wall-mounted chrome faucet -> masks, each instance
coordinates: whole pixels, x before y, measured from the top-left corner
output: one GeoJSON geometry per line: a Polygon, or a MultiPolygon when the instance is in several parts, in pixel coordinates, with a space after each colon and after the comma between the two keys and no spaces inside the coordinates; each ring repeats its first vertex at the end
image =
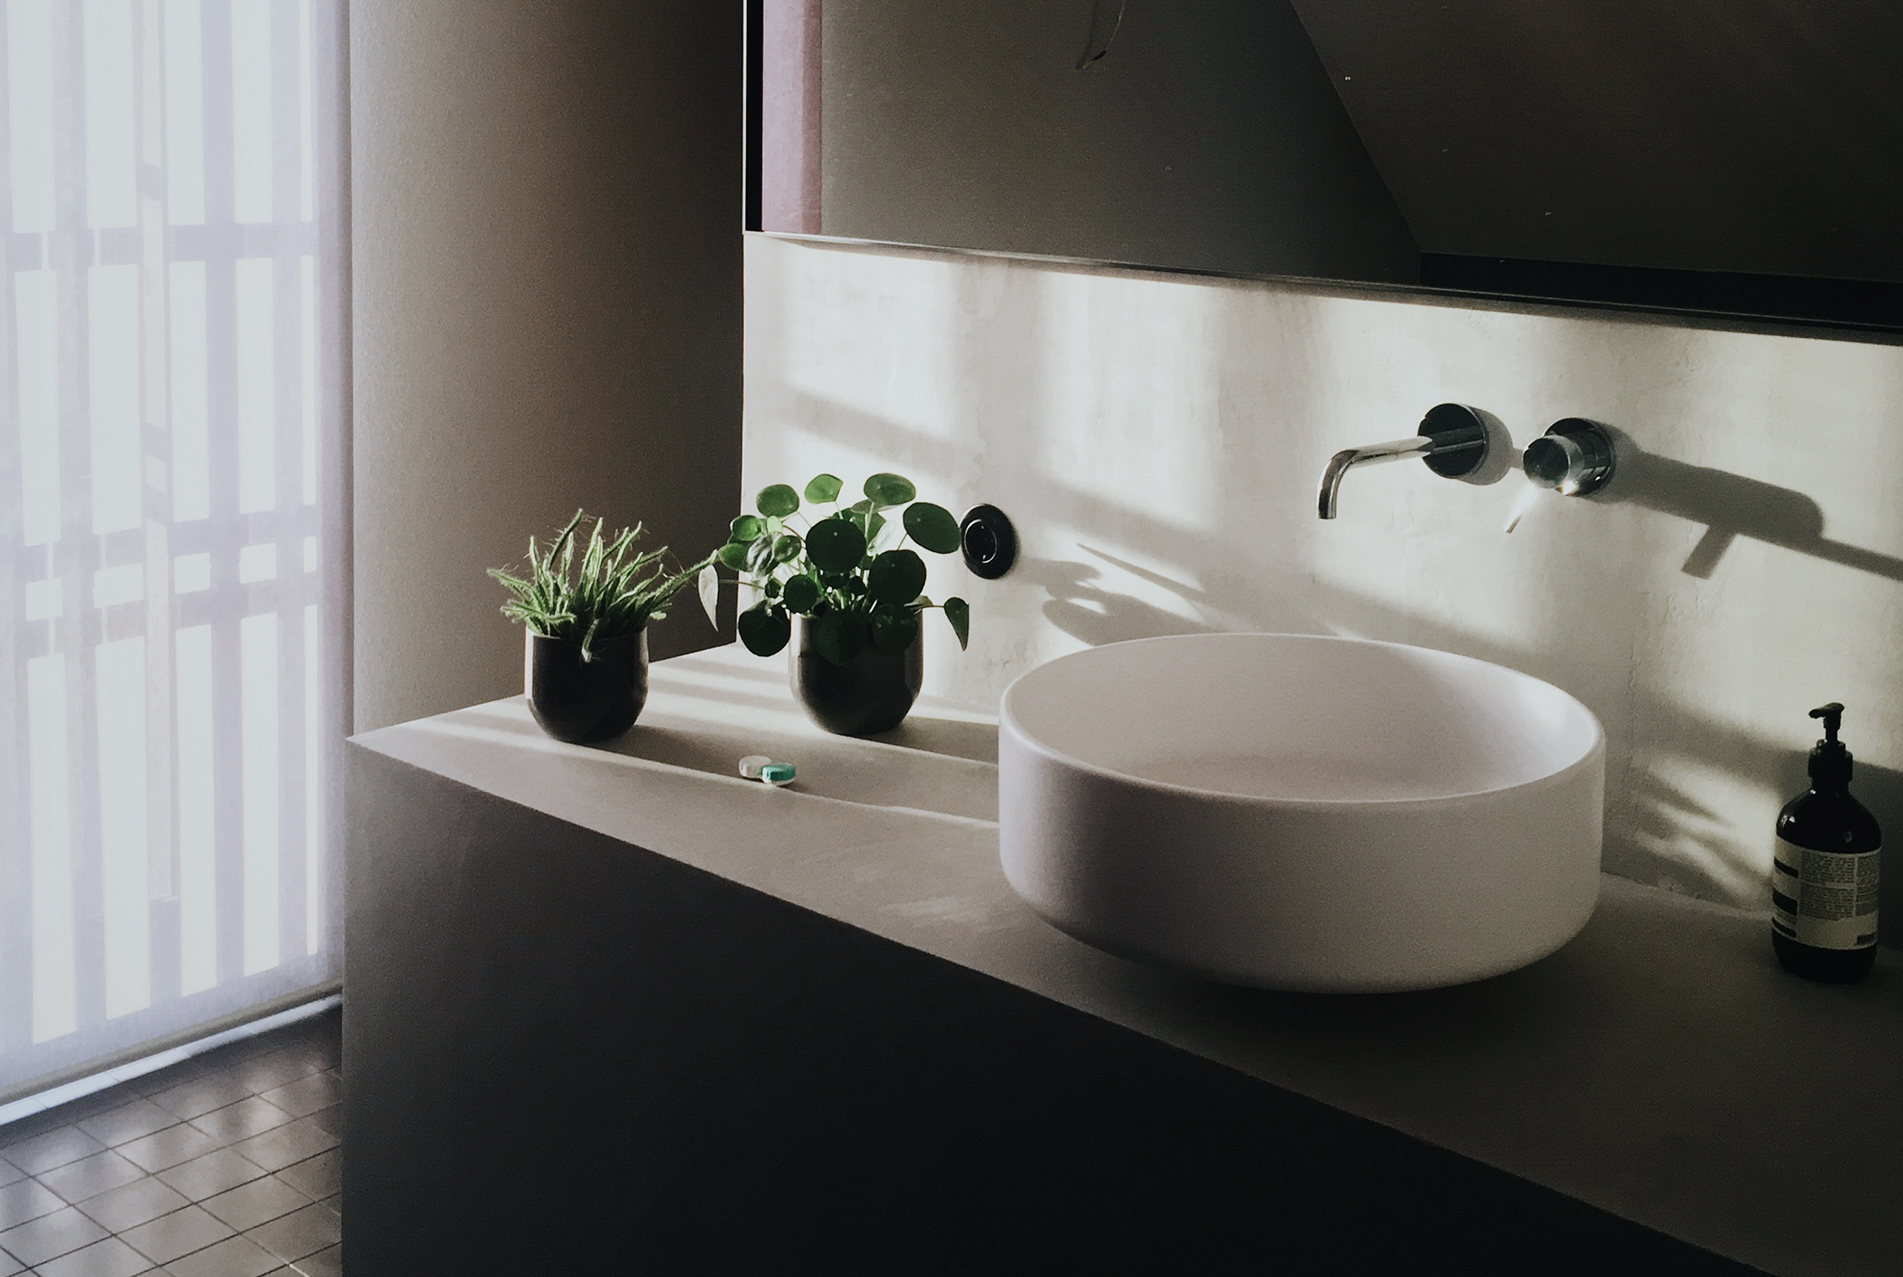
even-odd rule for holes
{"type": "Polygon", "coordinates": [[[1614,439],[1604,426],[1586,419],[1568,418],[1554,423],[1544,435],[1528,444],[1523,453],[1522,468],[1529,482],[1538,487],[1554,490],[1563,495],[1589,495],[1604,487],[1612,478],[1616,462],[1614,439]]]}
{"type": "Polygon", "coordinates": [[[1605,487],[1613,475],[1617,458],[1614,436],[1604,425],[1585,419],[1568,417],[1553,424],[1544,435],[1530,442],[1522,453],[1521,466],[1528,483],[1506,518],[1502,531],[1512,533],[1546,490],[1564,496],[1589,496],[1605,487]]]}
{"type": "Polygon", "coordinates": [[[1318,514],[1321,519],[1335,519],[1341,481],[1350,468],[1411,457],[1422,457],[1430,469],[1443,477],[1460,478],[1472,475],[1486,464],[1490,449],[1490,430],[1479,412],[1467,406],[1452,403],[1434,406],[1423,418],[1416,436],[1389,442],[1342,450],[1329,461],[1321,480],[1318,498],[1318,514]]]}

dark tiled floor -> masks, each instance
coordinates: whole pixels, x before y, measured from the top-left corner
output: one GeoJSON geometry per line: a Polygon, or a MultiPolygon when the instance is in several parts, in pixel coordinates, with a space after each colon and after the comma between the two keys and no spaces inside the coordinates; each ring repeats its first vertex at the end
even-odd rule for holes
{"type": "Polygon", "coordinates": [[[332,1012],[225,1047],[63,1107],[0,1128],[0,1277],[333,1277],[341,1271],[340,1156],[341,1131],[340,1012],[332,1012]]]}

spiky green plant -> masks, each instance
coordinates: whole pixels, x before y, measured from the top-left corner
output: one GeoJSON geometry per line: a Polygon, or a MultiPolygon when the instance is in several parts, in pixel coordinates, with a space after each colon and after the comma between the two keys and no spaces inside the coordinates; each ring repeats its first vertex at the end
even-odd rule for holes
{"type": "Polygon", "coordinates": [[[488,572],[512,595],[501,607],[503,614],[545,637],[579,641],[584,661],[593,659],[593,645],[641,631],[649,621],[665,617],[664,607],[710,563],[713,557],[670,575],[662,563],[668,547],[635,554],[632,547],[643,531],[640,523],[609,536],[604,533],[605,520],[598,516],[578,556],[579,530],[587,516],[579,509],[545,551],[530,537],[526,570],[520,575],[499,568],[488,572]]]}

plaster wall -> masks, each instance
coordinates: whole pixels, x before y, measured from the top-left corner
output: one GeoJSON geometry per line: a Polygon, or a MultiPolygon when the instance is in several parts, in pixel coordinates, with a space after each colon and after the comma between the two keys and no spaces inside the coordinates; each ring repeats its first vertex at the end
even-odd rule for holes
{"type": "MultiPolygon", "coordinates": [[[[1015,675],[1082,646],[1179,631],[1266,630],[1359,635],[1454,650],[1522,669],[1576,694],[1604,721],[1609,747],[1606,868],[1634,879],[1740,907],[1765,908],[1775,812],[1801,786],[1814,704],[1843,700],[1860,793],[1892,831],[1903,831],[1903,449],[1903,349],[1890,345],[1710,329],[1602,313],[1463,308],[1431,300],[747,237],[743,490],[831,471],[854,486],[872,470],[895,469],[954,512],[988,500],[1014,517],[1024,549],[1015,572],[989,584],[934,556],[927,593],[972,601],[972,649],[960,656],[945,626],[928,624],[927,691],[990,707],[1015,675]],[[1447,481],[1410,462],[1350,473],[1337,522],[1315,518],[1315,480],[1337,448],[1410,434],[1425,408],[1451,399],[1494,412],[1521,445],[1563,416],[1603,420],[1630,441],[1619,476],[1598,499],[1544,498],[1512,535],[1500,528],[1524,481],[1516,472],[1490,487],[1447,481]]],[[[1903,919],[1903,873],[1889,875],[1886,916],[1903,919]]]]}
{"type": "MultiPolygon", "coordinates": [[[[355,727],[359,731],[521,691],[522,633],[496,612],[505,595],[483,570],[521,560],[529,533],[556,529],[579,506],[618,524],[646,523],[650,545],[669,544],[684,556],[721,540],[737,494],[741,280],[741,7],[676,0],[407,0],[351,6],[355,557],[355,727]]],[[[720,641],[691,602],[653,630],[657,658],[720,641]]]]}

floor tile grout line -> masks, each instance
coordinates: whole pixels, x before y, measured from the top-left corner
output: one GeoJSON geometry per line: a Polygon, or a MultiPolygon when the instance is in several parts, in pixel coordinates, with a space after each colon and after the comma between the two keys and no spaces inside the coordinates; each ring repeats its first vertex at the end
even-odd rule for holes
{"type": "MultiPolygon", "coordinates": [[[[280,1215],[275,1216],[269,1219],[259,1221],[251,1227],[243,1230],[233,1229],[224,1237],[217,1238],[209,1242],[205,1245],[175,1256],[162,1262],[157,1264],[154,1268],[144,1270],[140,1273],[135,1275],[135,1277],[145,1277],[145,1273],[150,1272],[158,1272],[170,1264],[197,1253],[201,1250],[207,1249],[231,1238],[240,1236],[249,1238],[252,1233],[273,1223],[275,1223],[291,1215],[307,1209],[313,1206],[325,1206],[325,1209],[331,1209],[325,1204],[329,1199],[313,1199],[306,1196],[303,1204],[296,1207],[280,1215]]],[[[38,1262],[42,1264],[50,1262],[55,1259],[62,1258],[66,1255],[96,1244],[107,1239],[108,1237],[117,1238],[123,1242],[125,1241],[125,1234],[145,1225],[189,1209],[195,1206],[203,1209],[203,1201],[189,1201],[174,1209],[154,1218],[151,1220],[143,1221],[124,1230],[113,1231],[109,1230],[106,1237],[95,1238],[70,1251],[62,1252],[60,1255],[48,1256],[38,1262]]],[[[262,1242],[258,1242],[253,1239],[255,1244],[259,1245],[274,1257],[278,1257],[276,1252],[262,1242]]],[[[21,1273],[15,1275],[15,1277],[27,1277],[27,1274],[35,1272],[35,1266],[30,1266],[21,1273]]],[[[144,1251],[140,1250],[136,1245],[132,1245],[133,1250],[142,1257],[150,1260],[150,1256],[144,1251]]],[[[282,1266],[289,1267],[295,1265],[296,1260],[281,1260],[282,1266]]],[[[217,1216],[213,1215],[210,1217],[229,1229],[231,1227],[222,1220],[217,1220],[217,1216]]],[[[267,1172],[266,1176],[259,1178],[271,1178],[275,1176],[276,1172],[267,1172]]],[[[301,1192],[293,1187],[292,1192],[298,1192],[300,1196],[304,1196],[301,1192]]],[[[25,1262],[18,1259],[18,1256],[13,1256],[17,1262],[25,1262]]],[[[321,1153],[313,1156],[320,1157],[325,1154],[321,1153]]],[[[301,1164],[301,1162],[290,1164],[293,1166],[301,1164]]],[[[329,1248],[327,1247],[320,1247],[319,1251],[329,1248]]],[[[313,1158],[302,1159],[305,1161],[313,1160],[313,1158]]],[[[254,1180],[249,1183],[256,1183],[260,1181],[254,1180]]],[[[0,1245],[0,1249],[5,1249],[4,1245],[0,1245]]],[[[246,1187],[246,1185],[240,1185],[239,1188],[246,1187]]],[[[12,1251],[8,1251],[8,1255],[12,1255],[12,1251]]],[[[282,1169],[289,1169],[288,1165],[287,1167],[282,1169]]],[[[287,1183],[286,1187],[291,1187],[287,1183]]],[[[96,1225],[98,1221],[93,1221],[96,1225]]],[[[88,1220],[92,1217],[87,1216],[88,1220]]],[[[78,1207],[72,1207],[74,1210],[78,1207]]],[[[209,1215],[211,1212],[205,1212],[209,1215]]],[[[99,1225],[101,1228],[105,1225],[99,1225]]],[[[310,1252],[314,1254],[319,1252],[310,1252]]],[[[213,1195],[220,1196],[223,1194],[213,1195]]],[[[129,1242],[125,1244],[131,1245],[129,1242]]]]}
{"type": "MultiPolygon", "coordinates": [[[[187,1125],[218,1110],[251,1099],[262,1099],[262,1093],[233,1075],[232,1081],[245,1087],[245,1093],[236,1100],[199,1112],[191,1118],[181,1118],[155,1131],[135,1136],[114,1145],[107,1145],[81,1129],[83,1123],[138,1102],[137,1098],[101,1111],[88,1113],[62,1125],[45,1128],[34,1135],[25,1135],[0,1147],[0,1160],[5,1160],[22,1174],[33,1175],[48,1173],[61,1167],[107,1151],[116,1151],[128,1145],[183,1125],[187,1125]],[[74,1138],[86,1142],[77,1155],[33,1169],[8,1156],[23,1148],[54,1140],[59,1137],[74,1138]]],[[[228,1070],[202,1076],[156,1094],[165,1094],[199,1082],[211,1081],[227,1072],[233,1072],[251,1061],[238,1061],[228,1070]]],[[[316,1067],[286,1084],[267,1088],[277,1090],[318,1075],[335,1071],[319,1062],[316,1067]]],[[[304,1115],[289,1114],[291,1122],[324,1110],[320,1108],[304,1115]]],[[[336,1107],[333,1103],[322,1108],[336,1107]]]]}
{"type": "MultiPolygon", "coordinates": [[[[103,1102],[73,1105],[71,1121],[23,1135],[0,1152],[27,1150],[29,1164],[77,1150],[79,1154],[29,1172],[18,1166],[19,1178],[0,1186],[0,1194],[21,1195],[19,1185],[30,1184],[56,1206],[30,1219],[10,1221],[8,1231],[71,1210],[66,1222],[81,1221],[80,1232],[105,1231],[57,1255],[40,1255],[39,1264],[49,1264],[113,1240],[144,1262],[154,1264],[151,1254],[128,1240],[128,1234],[196,1209],[222,1235],[137,1273],[137,1277],[161,1277],[170,1265],[240,1237],[276,1262],[269,1277],[298,1277],[303,1260],[332,1252],[341,1231],[335,1162],[342,1144],[335,1125],[342,1102],[339,1019],[313,1031],[314,1020],[204,1073],[183,1077],[171,1086],[138,1088],[129,1080],[103,1102]],[[242,1097],[187,1118],[159,1104],[168,1124],[115,1139],[113,1115],[156,1121],[157,1116],[139,1111],[155,1095],[168,1095],[194,1085],[215,1087],[222,1079],[242,1086],[242,1097]],[[156,1214],[114,1229],[84,1208],[141,1185],[153,1186],[178,1198],[156,1214]],[[217,1155],[227,1155],[255,1175],[212,1192],[203,1192],[208,1180],[186,1193],[163,1177],[217,1155]],[[205,1206],[219,1198],[257,1188],[269,1180],[281,1194],[261,1218],[237,1217],[248,1225],[241,1228],[205,1206]],[[173,1137],[137,1150],[158,1162],[205,1140],[191,1157],[152,1169],[122,1151],[170,1132],[173,1137]],[[292,1249],[322,1241],[323,1245],[292,1261],[260,1238],[288,1230],[292,1249]],[[295,1113],[263,1098],[276,1091],[300,1108],[316,1099],[318,1107],[295,1113]],[[96,1192],[89,1188],[129,1169],[137,1175],[96,1192]],[[253,1131],[247,1121],[258,1116],[258,1100],[272,1125],[253,1131]],[[71,1202],[53,1183],[84,1194],[71,1202]],[[109,1137],[103,1141],[81,1127],[88,1122],[109,1137]],[[239,1150],[252,1142],[264,1161],[239,1150]],[[107,1159],[80,1172],[72,1169],[98,1158],[107,1159]],[[251,1108],[216,1120],[218,1112],[251,1108]],[[298,1226],[285,1222],[311,1211],[298,1226]],[[238,1072],[250,1072],[250,1079],[239,1084],[238,1072]]],[[[14,1277],[30,1277],[38,1271],[30,1264],[14,1277]]],[[[15,1263],[26,1261],[0,1243],[15,1263]]]]}

